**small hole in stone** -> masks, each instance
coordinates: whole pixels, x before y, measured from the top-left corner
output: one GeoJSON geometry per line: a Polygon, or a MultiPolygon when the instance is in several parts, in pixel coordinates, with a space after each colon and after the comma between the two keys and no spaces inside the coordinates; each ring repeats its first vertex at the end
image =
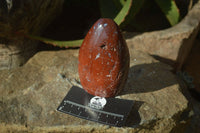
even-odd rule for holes
{"type": "Polygon", "coordinates": [[[103,50],[104,49],[106,45],[104,44],[100,46],[103,50]]]}

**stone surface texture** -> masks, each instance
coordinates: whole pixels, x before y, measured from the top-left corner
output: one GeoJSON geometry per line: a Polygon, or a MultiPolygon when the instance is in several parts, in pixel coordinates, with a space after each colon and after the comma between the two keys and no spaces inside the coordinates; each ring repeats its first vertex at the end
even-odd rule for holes
{"type": "Polygon", "coordinates": [[[20,40],[20,39],[17,41],[9,40],[1,42],[0,45],[0,70],[7,69],[15,68],[21,66],[31,57],[36,53],[37,49],[37,41],[33,40],[25,39],[20,40]]]}
{"type": "Polygon", "coordinates": [[[200,93],[200,68],[199,70],[200,66],[200,39],[196,39],[194,46],[192,49],[192,50],[185,64],[184,65],[183,69],[189,73],[189,75],[191,75],[194,79],[193,83],[194,83],[196,91],[200,93]]]}
{"type": "Polygon", "coordinates": [[[130,63],[130,57],[128,48],[126,43],[123,37],[117,24],[111,19],[107,19],[103,18],[105,19],[100,19],[96,21],[94,25],[89,30],[80,48],[79,53],[79,63],[78,68],[79,76],[81,84],[86,91],[91,94],[102,97],[112,97],[119,93],[124,86],[126,82],[128,74],[130,63]]]}
{"type": "Polygon", "coordinates": [[[194,7],[193,7],[182,21],[176,25],[170,28],[163,30],[159,31],[147,32],[144,33],[139,35],[135,35],[135,33],[127,33],[125,34],[127,39],[127,44],[135,49],[143,51],[148,53],[152,55],[158,56],[165,59],[172,61],[173,61],[173,66],[174,64],[177,69],[180,69],[187,57],[192,47],[200,27],[200,1],[198,1],[194,7]]]}
{"type": "Polygon", "coordinates": [[[23,36],[23,34],[40,35],[44,30],[56,17],[61,12],[64,0],[55,1],[49,0],[39,0],[36,2],[33,0],[24,1],[22,0],[16,1],[8,0],[10,1],[2,0],[0,6],[0,17],[1,15],[0,22],[0,70],[5,69],[9,69],[21,66],[22,65],[31,57],[35,54],[37,49],[37,45],[35,40],[30,40],[30,39],[23,36]],[[7,6],[6,2],[10,2],[12,6],[8,9],[7,6]]]}
{"type": "Polygon", "coordinates": [[[171,67],[156,60],[150,56],[142,52],[130,50],[130,69],[127,83],[124,89],[117,97],[136,101],[128,119],[125,127],[120,128],[108,126],[74,117],[69,115],[58,112],[56,110],[61,101],[67,93],[72,85],[80,86],[80,83],[78,73],[78,50],[62,50],[64,51],[39,52],[33,57],[22,67],[10,70],[0,70],[0,130],[3,132],[79,132],[145,132],[159,133],[176,132],[182,132],[188,124],[188,117],[187,113],[190,109],[189,103],[184,94],[186,94],[185,87],[171,71],[171,67]]]}

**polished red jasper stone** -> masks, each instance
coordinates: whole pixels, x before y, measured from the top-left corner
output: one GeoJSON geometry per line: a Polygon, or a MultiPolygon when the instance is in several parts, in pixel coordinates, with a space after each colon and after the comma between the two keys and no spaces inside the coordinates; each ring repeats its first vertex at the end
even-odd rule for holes
{"type": "Polygon", "coordinates": [[[112,19],[102,18],[97,21],[91,28],[87,34],[80,48],[79,55],[79,63],[78,68],[80,80],[83,87],[87,92],[93,95],[103,97],[112,97],[116,95],[124,86],[128,75],[129,65],[130,60],[129,51],[126,43],[122,36],[122,35],[118,26],[112,19]]]}

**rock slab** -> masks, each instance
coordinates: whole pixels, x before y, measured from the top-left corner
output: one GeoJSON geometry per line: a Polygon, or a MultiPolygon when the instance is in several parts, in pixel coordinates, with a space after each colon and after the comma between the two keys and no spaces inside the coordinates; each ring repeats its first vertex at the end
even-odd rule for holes
{"type": "Polygon", "coordinates": [[[200,15],[199,17],[200,11],[200,1],[198,1],[194,6],[188,13],[186,16],[181,22],[174,26],[170,28],[163,30],[159,31],[147,32],[139,35],[135,35],[135,33],[129,33],[125,34],[127,39],[127,44],[131,47],[135,49],[143,51],[155,56],[164,61],[173,65],[178,69],[180,69],[188,56],[190,52],[196,37],[200,28],[200,15]]]}
{"type": "Polygon", "coordinates": [[[80,86],[78,71],[78,50],[62,50],[64,51],[39,52],[33,57],[22,67],[10,70],[2,70],[0,74],[0,130],[3,132],[60,132],[155,132],[163,132],[161,133],[183,130],[188,122],[186,113],[190,108],[187,100],[183,93],[185,89],[184,85],[180,83],[178,78],[171,72],[172,68],[171,67],[156,60],[147,54],[133,50],[130,51],[130,69],[127,83],[124,89],[117,97],[136,101],[127,122],[126,126],[121,128],[113,127],[108,126],[74,117],[69,115],[58,112],[56,110],[61,101],[67,93],[72,85],[80,86]]]}

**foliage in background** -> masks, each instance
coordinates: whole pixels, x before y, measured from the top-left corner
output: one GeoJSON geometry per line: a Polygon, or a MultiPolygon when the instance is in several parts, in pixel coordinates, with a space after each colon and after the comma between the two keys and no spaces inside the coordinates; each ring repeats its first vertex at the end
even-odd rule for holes
{"type": "Polygon", "coordinates": [[[178,23],[180,19],[180,14],[175,2],[172,0],[155,0],[158,5],[161,9],[165,16],[168,20],[171,25],[172,26],[178,23]]]}
{"type": "MultiPolygon", "coordinates": [[[[122,28],[130,24],[134,24],[134,19],[135,15],[139,12],[144,5],[144,2],[149,0],[99,0],[99,8],[101,13],[101,17],[104,18],[110,18],[112,19],[122,28]]],[[[175,0],[154,0],[169,22],[171,26],[172,26],[178,23],[180,19],[180,14],[175,2],[173,1],[175,0]]],[[[80,46],[83,40],[63,41],[59,41],[45,38],[31,35],[26,35],[30,38],[38,40],[48,44],[51,44],[55,46],[64,47],[75,47],[80,46]]],[[[90,2],[86,0],[87,2],[84,1],[84,2],[80,0],[77,4],[81,4],[84,6],[89,6],[86,4],[90,2]]],[[[66,3],[66,5],[70,5],[70,3],[66,3]]]]}

